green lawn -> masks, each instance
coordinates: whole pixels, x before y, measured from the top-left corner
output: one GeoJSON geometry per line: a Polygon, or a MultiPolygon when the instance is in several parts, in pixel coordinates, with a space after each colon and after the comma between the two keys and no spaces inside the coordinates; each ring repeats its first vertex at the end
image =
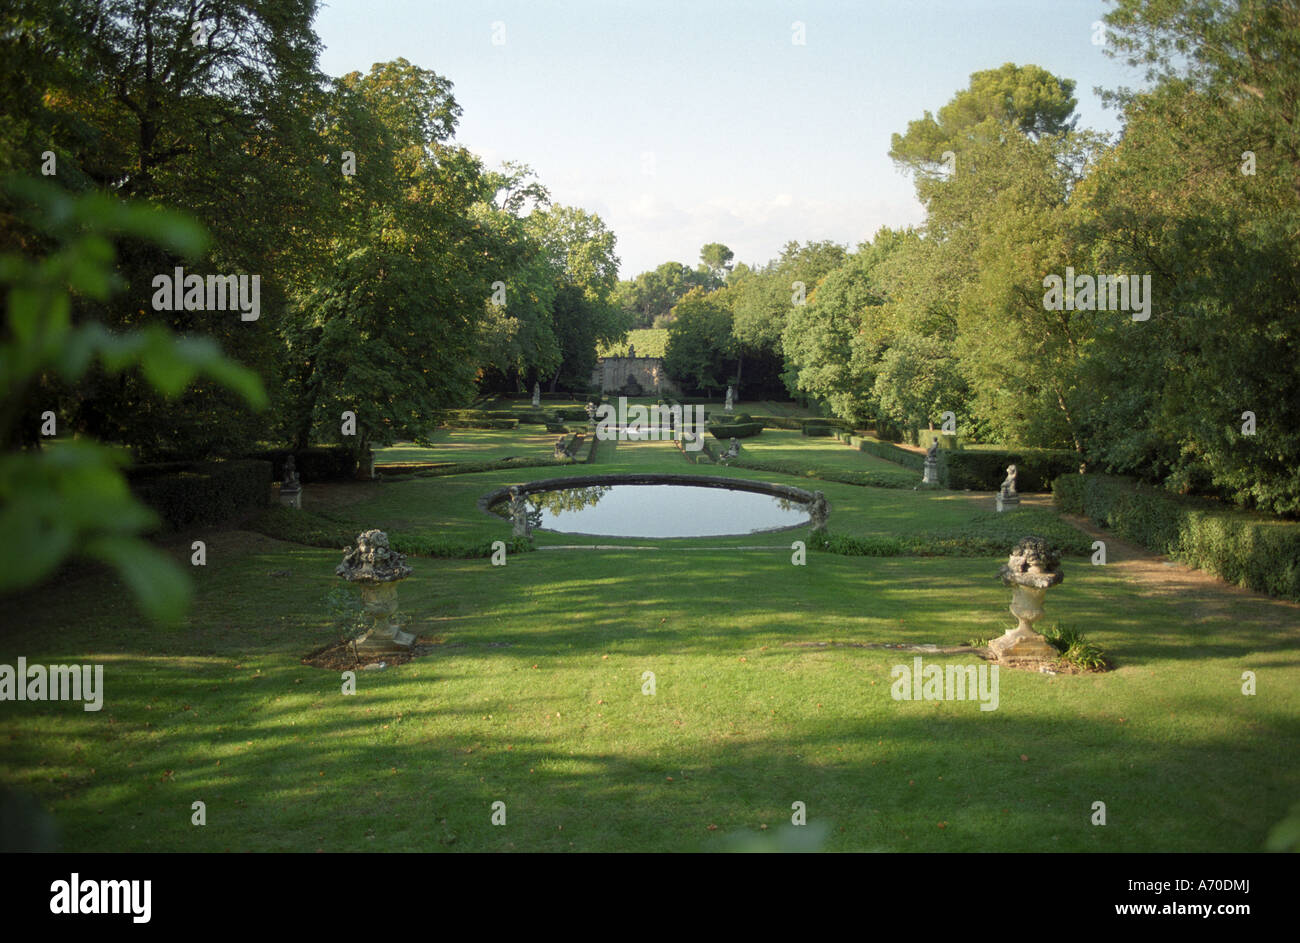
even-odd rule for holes
{"type": "Polygon", "coordinates": [[[409,442],[375,450],[377,466],[396,463],[428,463],[494,461],[513,456],[551,459],[557,434],[546,432],[544,426],[526,425],[514,430],[443,429],[433,433],[431,446],[418,446],[409,442]]]}
{"type": "MultiPolygon", "coordinates": [[[[58,821],[64,850],[698,851],[727,849],[743,837],[772,837],[800,800],[828,850],[955,851],[1256,851],[1299,794],[1300,640],[1296,607],[1224,588],[1172,593],[1126,579],[1121,569],[1067,557],[1065,582],[1047,595],[1047,621],[1078,627],[1112,654],[1118,669],[1105,674],[1053,676],[1001,669],[998,710],[981,712],[976,701],[894,701],[889,670],[914,655],[855,647],[854,643],[959,643],[1009,627],[1008,594],[995,577],[1004,557],[847,557],[810,552],[805,566],[792,566],[789,542],[805,533],[653,543],[664,551],[551,550],[511,555],[503,568],[487,561],[416,559],[399,595],[414,628],[439,642],[433,655],[380,671],[358,671],[356,696],[342,695],[340,675],[301,665],[302,656],[330,640],[323,605],[340,554],[236,530],[207,532],[208,566],[195,569],[197,601],[183,625],[161,630],[142,623],[111,576],[85,573],[23,601],[0,639],[0,664],[103,663],[106,706],[97,714],[68,703],[4,702],[0,734],[0,782],[33,790],[58,821]],[[1258,672],[1258,695],[1242,696],[1240,676],[1258,672]],[[1106,802],[1109,825],[1090,825],[1093,802],[1106,802]],[[195,800],[207,803],[207,826],[189,824],[195,800]],[[490,825],[492,802],[506,802],[507,825],[490,825]],[[642,694],[644,672],[655,672],[656,693],[642,694]]],[[[667,443],[603,443],[600,464],[307,489],[306,505],[367,525],[428,534],[499,538],[509,527],[474,508],[475,498],[501,483],[593,471],[657,470],[791,479],[689,464],[667,443]]],[[[968,495],[826,485],[833,531],[869,534],[959,531],[979,524],[982,506],[968,495]]],[[[539,546],[591,542],[568,536],[539,534],[539,546]]],[[[975,663],[974,655],[925,656],[926,662],[975,663]]],[[[187,561],[191,534],[171,548],[187,561]]],[[[832,444],[805,439],[818,454],[832,444]]],[[[838,445],[855,462],[870,458],[838,445]]]]}
{"type": "Polygon", "coordinates": [[[598,357],[608,357],[612,356],[623,357],[627,356],[629,343],[634,346],[636,355],[640,357],[663,357],[668,338],[668,329],[636,329],[628,332],[626,340],[621,343],[605,345],[598,349],[598,357]]]}

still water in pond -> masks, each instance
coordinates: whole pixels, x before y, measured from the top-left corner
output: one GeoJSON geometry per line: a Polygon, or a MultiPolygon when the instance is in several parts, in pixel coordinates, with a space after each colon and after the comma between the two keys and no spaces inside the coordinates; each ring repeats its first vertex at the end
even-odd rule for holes
{"type": "MultiPolygon", "coordinates": [[[[806,505],[792,500],[761,493],[704,486],[621,484],[556,490],[527,495],[532,526],[558,532],[601,536],[657,538],[740,535],[798,525],[809,519],[806,505]]],[[[508,517],[507,502],[498,503],[492,510],[508,517]]]]}

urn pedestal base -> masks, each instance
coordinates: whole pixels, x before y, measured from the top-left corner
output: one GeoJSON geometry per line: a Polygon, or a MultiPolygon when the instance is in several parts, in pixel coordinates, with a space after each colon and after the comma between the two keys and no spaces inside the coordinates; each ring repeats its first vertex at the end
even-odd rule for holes
{"type": "Polygon", "coordinates": [[[989,647],[1000,662],[1010,659],[1027,660],[1056,661],[1060,653],[1041,635],[1031,629],[1018,627],[1007,631],[1003,636],[989,642],[989,647]]]}
{"type": "Polygon", "coordinates": [[[369,653],[398,652],[409,650],[415,639],[415,635],[402,630],[394,618],[397,611],[396,581],[361,584],[362,601],[365,614],[372,621],[373,627],[356,643],[357,651],[369,653]]]}
{"type": "Polygon", "coordinates": [[[1057,660],[1059,653],[1043,636],[1032,629],[1032,624],[1044,615],[1043,602],[1047,588],[1022,585],[1014,585],[1010,611],[1018,620],[1018,625],[990,642],[990,649],[999,660],[1015,659],[1020,660],[1057,660]]]}
{"type": "Polygon", "coordinates": [[[355,643],[358,653],[378,654],[385,653],[397,653],[409,651],[415,640],[415,635],[393,627],[393,635],[382,635],[379,630],[374,630],[364,638],[355,643]]]}

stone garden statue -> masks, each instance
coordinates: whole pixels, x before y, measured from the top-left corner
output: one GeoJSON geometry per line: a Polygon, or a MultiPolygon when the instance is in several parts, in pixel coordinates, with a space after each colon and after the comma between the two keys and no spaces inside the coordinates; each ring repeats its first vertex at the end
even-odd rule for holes
{"type": "Polygon", "coordinates": [[[737,439],[735,437],[731,437],[729,441],[729,445],[727,450],[722,457],[725,459],[733,459],[737,457],[740,450],[740,446],[737,439]]]}
{"type": "Polygon", "coordinates": [[[299,509],[301,508],[302,489],[296,469],[294,455],[290,454],[286,459],[283,478],[280,489],[280,499],[282,505],[299,509]]]}
{"type": "Polygon", "coordinates": [[[597,406],[593,401],[589,401],[585,408],[588,418],[589,423],[596,423],[596,418],[597,406]]]}
{"type": "Polygon", "coordinates": [[[629,343],[628,348],[628,358],[633,359],[636,357],[635,348],[633,343],[629,343]]]}
{"type": "Polygon", "coordinates": [[[1001,486],[997,499],[997,510],[1001,512],[1008,507],[1018,506],[1020,499],[1016,489],[1017,467],[1013,464],[1007,467],[1007,476],[1001,486]]]}
{"type": "Polygon", "coordinates": [[[813,499],[809,506],[810,510],[810,522],[813,532],[825,531],[829,515],[829,506],[823,492],[819,490],[814,492],[813,499]]]}
{"type": "Polygon", "coordinates": [[[924,464],[922,485],[931,486],[939,484],[938,473],[938,458],[939,442],[938,438],[934,437],[926,453],[924,464]]]}
{"type": "Polygon", "coordinates": [[[530,524],[528,518],[528,506],[525,498],[517,486],[511,486],[510,491],[509,509],[513,528],[513,537],[530,537],[530,524]]]}
{"type": "Polygon", "coordinates": [[[1059,653],[1044,637],[1032,629],[1032,624],[1044,615],[1043,602],[1046,590],[1063,581],[1059,552],[1044,539],[1036,536],[1029,536],[1020,540],[1012,550],[1007,563],[1000,568],[999,575],[1004,585],[1014,588],[1010,611],[1018,620],[1018,625],[990,643],[990,648],[999,659],[1011,658],[1037,660],[1055,660],[1059,653]]]}
{"type": "Polygon", "coordinates": [[[404,555],[391,549],[387,533],[372,528],[359,534],[355,545],[346,551],[342,562],[336,568],[336,575],[360,586],[364,611],[371,624],[357,643],[357,651],[388,652],[409,649],[415,639],[414,634],[402,631],[397,620],[397,583],[409,576],[413,569],[404,563],[404,555]]]}
{"type": "Polygon", "coordinates": [[[535,381],[532,396],[532,407],[540,407],[540,384],[535,381]]]}
{"type": "Polygon", "coordinates": [[[727,389],[725,402],[724,411],[728,412],[732,412],[734,408],[734,391],[733,387],[729,385],[727,389]]]}

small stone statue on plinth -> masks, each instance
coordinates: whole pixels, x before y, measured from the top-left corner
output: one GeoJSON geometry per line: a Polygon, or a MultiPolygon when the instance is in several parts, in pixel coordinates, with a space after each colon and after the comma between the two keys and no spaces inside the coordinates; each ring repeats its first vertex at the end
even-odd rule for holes
{"type": "Polygon", "coordinates": [[[574,457],[566,445],[567,436],[561,435],[557,440],[554,446],[554,458],[557,460],[562,460],[574,457]]]}
{"type": "Polygon", "coordinates": [[[738,457],[740,446],[737,439],[734,437],[730,437],[729,444],[727,451],[721,456],[725,460],[729,460],[738,457]]]}
{"type": "Polygon", "coordinates": [[[279,492],[281,504],[285,506],[297,509],[301,509],[302,488],[296,471],[294,455],[290,454],[286,460],[284,468],[284,475],[279,492]]]}
{"type": "Polygon", "coordinates": [[[726,412],[732,412],[734,408],[734,391],[733,387],[729,385],[727,389],[724,410],[726,412]]]}
{"type": "Polygon", "coordinates": [[[535,382],[533,390],[531,403],[533,407],[540,407],[540,383],[535,382]]]}
{"type": "Polygon", "coordinates": [[[585,407],[589,424],[596,424],[596,419],[597,405],[590,400],[585,407]]]}
{"type": "Polygon", "coordinates": [[[996,508],[998,512],[1019,506],[1020,500],[1016,487],[1017,469],[1014,464],[1007,467],[1007,477],[1002,484],[996,500],[996,508]]]}
{"type": "Polygon", "coordinates": [[[813,499],[809,506],[811,528],[813,532],[822,532],[826,530],[830,509],[823,492],[819,490],[814,492],[813,499]]]}
{"type": "Polygon", "coordinates": [[[1046,589],[1063,581],[1059,552],[1040,537],[1030,536],[1020,540],[1009,556],[1008,563],[1001,567],[999,575],[1004,584],[1013,588],[1013,596],[1009,611],[1019,620],[1017,626],[990,642],[990,649],[999,660],[1016,659],[1035,661],[1055,661],[1060,654],[1043,636],[1032,629],[1032,624],[1044,616],[1043,603],[1046,589]]]}
{"type": "Polygon", "coordinates": [[[627,355],[629,359],[635,359],[636,356],[634,344],[629,342],[628,349],[628,355],[627,355]]]}
{"type": "Polygon", "coordinates": [[[528,506],[525,498],[517,486],[511,486],[510,491],[509,511],[513,527],[513,536],[526,538],[530,536],[531,527],[528,518],[528,506]]]}
{"type": "Polygon", "coordinates": [[[936,436],[927,450],[925,457],[922,486],[935,486],[939,485],[938,468],[938,459],[939,441],[936,436]]]}
{"type": "Polygon", "coordinates": [[[412,568],[404,563],[404,555],[391,550],[386,532],[374,529],[360,533],[355,546],[346,550],[343,561],[336,569],[336,575],[360,586],[365,615],[373,624],[356,643],[358,652],[380,653],[407,651],[415,640],[415,635],[402,630],[397,620],[397,583],[411,574],[412,568]]]}

